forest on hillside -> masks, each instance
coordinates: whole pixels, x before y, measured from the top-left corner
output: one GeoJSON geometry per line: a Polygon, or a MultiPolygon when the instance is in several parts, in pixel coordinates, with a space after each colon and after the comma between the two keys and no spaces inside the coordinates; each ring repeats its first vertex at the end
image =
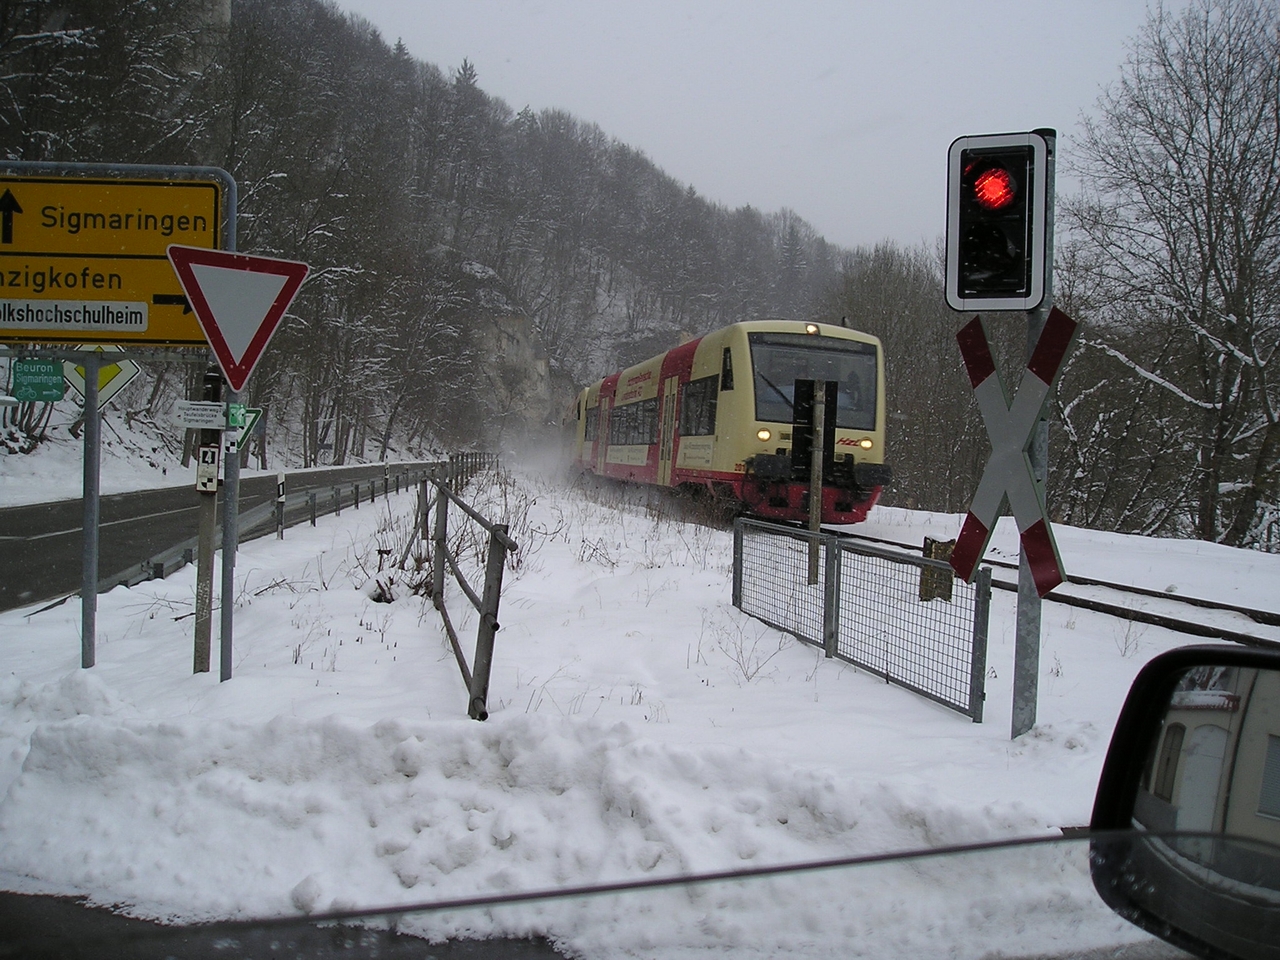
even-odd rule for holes
{"type": "MultiPolygon", "coordinates": [[[[469,62],[447,74],[326,0],[0,0],[0,150],[7,159],[221,166],[239,188],[238,246],[244,251],[307,261],[314,271],[248,386],[247,402],[272,410],[276,441],[302,464],[373,459],[436,446],[508,447],[544,423],[551,431],[578,385],[736,319],[775,315],[847,321],[885,340],[890,392],[890,456],[898,477],[886,500],[903,505],[963,510],[989,450],[953,338],[965,319],[945,308],[938,249],[904,248],[889,240],[870,249],[840,249],[792,212],[725,209],[588,121],[558,110],[518,110],[483,91],[483,76],[469,62]],[[512,316],[528,325],[521,362],[492,363],[494,344],[523,330],[485,319],[512,316]]],[[[1057,304],[1089,326],[1072,359],[1054,413],[1049,493],[1053,513],[1066,522],[1256,545],[1280,540],[1280,44],[1274,7],[1254,0],[1199,0],[1180,13],[1157,9],[1135,41],[1121,81],[1103,96],[1066,161],[1086,188],[1080,197],[1059,197],[1057,304]]],[[[139,413],[193,392],[201,371],[176,365],[149,368],[149,389],[132,393],[139,413]]],[[[49,414],[39,403],[4,412],[18,447],[37,442],[49,414]]],[[[1010,372],[1025,349],[1016,319],[988,323],[1010,372]]]]}

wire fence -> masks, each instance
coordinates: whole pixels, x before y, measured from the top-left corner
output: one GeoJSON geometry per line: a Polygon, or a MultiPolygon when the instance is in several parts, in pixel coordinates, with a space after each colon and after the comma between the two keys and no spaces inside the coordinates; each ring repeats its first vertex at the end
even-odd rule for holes
{"type": "Polygon", "coordinates": [[[746,614],[826,650],[828,656],[839,658],[981,722],[985,695],[986,656],[991,586],[989,569],[982,568],[972,584],[955,579],[950,565],[942,560],[909,556],[849,541],[837,536],[740,518],[735,522],[733,603],[746,614]]]}

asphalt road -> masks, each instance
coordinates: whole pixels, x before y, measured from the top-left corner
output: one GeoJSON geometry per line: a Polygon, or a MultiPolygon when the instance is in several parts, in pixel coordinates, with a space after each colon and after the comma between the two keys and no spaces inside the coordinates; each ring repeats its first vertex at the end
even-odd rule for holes
{"type": "MultiPolygon", "coordinates": [[[[78,499],[0,508],[0,611],[79,593],[83,563],[83,501],[78,499]]],[[[155,489],[100,497],[99,574],[109,587],[115,574],[135,568],[171,547],[196,536],[200,493],[194,490],[194,481],[188,486],[155,489]]],[[[368,481],[384,477],[384,464],[291,472],[286,475],[286,488],[291,494],[313,489],[330,498],[335,485],[349,490],[355,482],[368,481]]],[[[255,507],[275,500],[277,490],[275,476],[242,476],[239,511],[242,516],[255,507]]],[[[389,465],[392,472],[425,468],[425,463],[389,465]]],[[[222,496],[219,492],[219,518],[222,510],[222,496]]]]}
{"type": "Polygon", "coordinates": [[[375,921],[371,927],[307,923],[304,919],[287,926],[217,925],[177,928],[119,915],[104,908],[90,907],[73,898],[0,893],[0,959],[47,960],[173,960],[243,960],[286,957],[298,960],[337,960],[341,958],[378,958],[382,960],[563,960],[563,955],[542,939],[519,940],[505,939],[435,943],[385,929],[385,921],[375,921]]]}

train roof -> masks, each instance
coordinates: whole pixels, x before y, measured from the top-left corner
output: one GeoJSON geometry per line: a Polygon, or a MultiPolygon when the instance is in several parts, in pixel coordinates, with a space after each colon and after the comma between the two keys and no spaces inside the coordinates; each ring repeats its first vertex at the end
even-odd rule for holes
{"type": "MultiPolygon", "coordinates": [[[[718,328],[679,346],[687,346],[691,343],[696,344],[706,339],[732,336],[736,330],[746,334],[756,332],[779,333],[812,333],[810,326],[818,328],[815,335],[839,338],[879,344],[879,339],[871,334],[829,322],[780,318],[762,318],[734,323],[718,328]]],[[[607,380],[613,377],[630,374],[651,366],[671,351],[667,351],[603,377],[584,387],[584,391],[595,391],[607,380]]]]}

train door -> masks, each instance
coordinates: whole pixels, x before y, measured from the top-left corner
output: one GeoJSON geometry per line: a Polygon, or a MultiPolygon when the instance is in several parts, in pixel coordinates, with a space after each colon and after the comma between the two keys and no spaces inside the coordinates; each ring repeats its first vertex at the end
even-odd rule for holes
{"type": "Polygon", "coordinates": [[[671,481],[675,424],[675,410],[679,387],[679,376],[667,377],[663,384],[662,410],[659,427],[660,434],[658,472],[657,481],[659,485],[670,485],[671,481]]]}
{"type": "Polygon", "coordinates": [[[598,418],[596,449],[596,472],[601,474],[605,471],[606,452],[608,444],[608,414],[610,402],[609,398],[601,396],[598,408],[598,418]]]}

